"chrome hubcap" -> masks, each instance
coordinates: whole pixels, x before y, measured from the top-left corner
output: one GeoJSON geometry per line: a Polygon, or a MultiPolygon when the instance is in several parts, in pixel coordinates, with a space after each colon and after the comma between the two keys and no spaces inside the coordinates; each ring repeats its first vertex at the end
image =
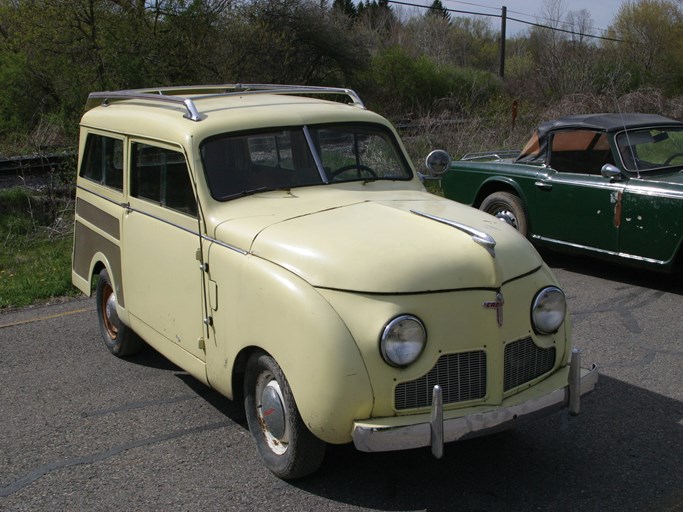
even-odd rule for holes
{"type": "Polygon", "coordinates": [[[111,286],[107,285],[102,296],[102,321],[109,337],[113,340],[117,339],[119,328],[119,319],[116,308],[116,300],[115,295],[111,286]]]}
{"type": "Polygon", "coordinates": [[[272,451],[279,455],[284,454],[288,448],[289,440],[289,435],[284,404],[284,399],[279,385],[273,376],[269,373],[264,373],[260,377],[257,383],[256,395],[259,400],[257,407],[258,419],[265,436],[267,444],[272,451]]]}
{"type": "Polygon", "coordinates": [[[108,298],[106,302],[105,311],[106,316],[109,323],[116,325],[118,324],[119,320],[116,308],[116,302],[113,292],[108,298]]]}

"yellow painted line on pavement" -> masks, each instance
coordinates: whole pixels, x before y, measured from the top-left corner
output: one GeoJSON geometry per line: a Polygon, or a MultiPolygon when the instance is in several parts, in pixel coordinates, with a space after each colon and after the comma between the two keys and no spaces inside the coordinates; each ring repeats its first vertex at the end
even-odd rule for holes
{"type": "Polygon", "coordinates": [[[31,323],[43,321],[67,316],[96,310],[94,307],[89,307],[76,310],[69,311],[57,314],[49,315],[25,320],[9,323],[4,324],[0,324],[0,329],[31,323]]]}

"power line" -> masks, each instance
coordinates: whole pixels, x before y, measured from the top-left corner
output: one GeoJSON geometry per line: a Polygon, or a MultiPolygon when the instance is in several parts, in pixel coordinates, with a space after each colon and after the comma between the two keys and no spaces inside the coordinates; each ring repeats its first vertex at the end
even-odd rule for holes
{"type": "MultiPolygon", "coordinates": [[[[572,30],[560,28],[506,16],[506,19],[527,25],[577,36],[582,37],[602,40],[616,42],[627,43],[628,41],[612,37],[602,36],[578,32],[572,30]]],[[[449,13],[464,14],[476,16],[502,18],[502,14],[496,14],[447,8],[442,8],[449,13]]],[[[387,0],[389,4],[394,4],[432,10],[433,8],[429,6],[396,0],[387,0]]],[[[475,7],[490,8],[482,5],[466,2],[457,2],[464,4],[471,5],[475,7]]],[[[548,20],[560,23],[567,23],[557,20],[548,20]]],[[[527,14],[510,11],[525,16],[527,14]]]]}
{"type": "MultiPolygon", "coordinates": [[[[571,25],[570,22],[563,21],[560,19],[556,19],[543,16],[529,14],[524,12],[512,10],[507,7],[507,13],[514,14],[528,18],[533,18],[537,20],[541,19],[554,24],[571,25]]],[[[458,0],[444,0],[450,3],[461,4],[473,6],[491,10],[500,11],[501,7],[493,7],[486,5],[458,0]]],[[[534,23],[509,17],[507,18],[525,24],[531,24],[535,25],[534,23]]],[[[609,31],[606,29],[591,27],[594,30],[604,34],[609,31]]],[[[547,27],[544,25],[539,25],[543,27],[552,29],[552,27],[547,27]]]]}

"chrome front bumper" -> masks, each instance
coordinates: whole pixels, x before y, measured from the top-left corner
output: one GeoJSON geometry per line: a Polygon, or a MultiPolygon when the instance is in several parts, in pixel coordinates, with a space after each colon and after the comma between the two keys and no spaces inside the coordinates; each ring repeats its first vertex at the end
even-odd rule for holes
{"type": "Polygon", "coordinates": [[[403,424],[391,424],[397,421],[411,421],[409,416],[389,419],[385,424],[358,422],[354,425],[353,436],[354,445],[359,451],[373,452],[409,449],[430,446],[435,457],[442,457],[444,443],[476,437],[511,428],[524,422],[545,416],[559,410],[567,408],[572,415],[580,413],[580,398],[594,389],[598,379],[598,372],[595,364],[588,370],[580,369],[580,352],[575,348],[572,353],[566,384],[546,393],[509,406],[489,408],[482,412],[475,412],[468,415],[444,419],[443,405],[439,386],[434,387],[431,417],[421,415],[422,422],[403,424]]]}

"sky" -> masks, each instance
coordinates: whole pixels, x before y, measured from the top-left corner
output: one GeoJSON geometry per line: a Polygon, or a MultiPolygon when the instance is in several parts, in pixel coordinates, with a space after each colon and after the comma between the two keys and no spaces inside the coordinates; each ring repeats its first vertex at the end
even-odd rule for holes
{"type": "MultiPolygon", "coordinates": [[[[502,6],[506,6],[508,19],[505,32],[510,36],[526,30],[531,26],[513,21],[508,18],[515,18],[534,23],[536,22],[543,23],[543,19],[536,19],[543,15],[548,0],[466,0],[461,1],[451,0],[442,0],[443,5],[448,9],[477,12],[500,15],[502,6]]],[[[584,8],[590,13],[594,28],[606,30],[613,21],[620,7],[628,0],[560,0],[565,17],[569,11],[578,11],[584,8]]],[[[499,18],[489,18],[492,26],[498,28],[500,23],[499,18]]],[[[420,2],[411,0],[415,3],[423,3],[431,6],[432,0],[424,0],[420,2]]],[[[599,30],[595,35],[604,35],[599,30]]],[[[455,17],[461,14],[454,14],[455,17]]]]}

